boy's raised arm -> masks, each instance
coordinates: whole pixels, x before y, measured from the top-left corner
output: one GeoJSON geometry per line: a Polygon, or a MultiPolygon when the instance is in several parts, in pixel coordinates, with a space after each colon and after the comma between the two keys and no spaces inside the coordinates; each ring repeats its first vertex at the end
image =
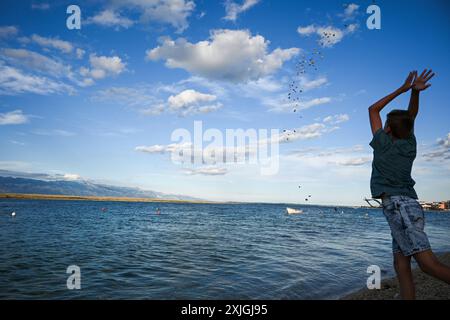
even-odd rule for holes
{"type": "Polygon", "coordinates": [[[427,84],[428,81],[435,75],[430,68],[430,70],[425,69],[418,78],[417,75],[417,71],[415,71],[415,75],[416,79],[415,78],[414,84],[412,88],[410,100],[408,110],[409,113],[412,118],[415,119],[418,113],[419,107],[419,93],[424,90],[431,86],[431,84],[427,84]]]}
{"type": "Polygon", "coordinates": [[[398,89],[392,93],[385,97],[381,99],[369,107],[369,115],[372,132],[374,134],[381,128],[383,127],[382,121],[379,113],[385,106],[401,94],[406,92],[411,89],[415,82],[415,76],[414,72],[410,72],[406,80],[402,86],[398,89]]]}

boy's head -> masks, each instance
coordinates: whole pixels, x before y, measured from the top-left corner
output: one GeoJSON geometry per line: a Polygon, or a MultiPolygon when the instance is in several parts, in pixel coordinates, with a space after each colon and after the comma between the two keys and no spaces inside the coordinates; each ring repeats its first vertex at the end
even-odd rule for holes
{"type": "Polygon", "coordinates": [[[394,137],[398,139],[403,139],[407,138],[411,135],[414,123],[412,118],[407,110],[394,110],[389,112],[387,116],[387,120],[385,124],[385,131],[390,134],[394,137]]]}

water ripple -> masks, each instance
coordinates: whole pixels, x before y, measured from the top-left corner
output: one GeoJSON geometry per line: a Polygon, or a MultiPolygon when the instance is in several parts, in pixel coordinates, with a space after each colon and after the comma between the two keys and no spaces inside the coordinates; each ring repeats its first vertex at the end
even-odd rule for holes
{"type": "MultiPolygon", "coordinates": [[[[367,265],[376,264],[382,268],[384,277],[392,276],[390,238],[387,224],[380,210],[345,208],[336,213],[333,208],[314,206],[298,207],[306,212],[298,216],[285,215],[285,205],[255,204],[239,204],[221,205],[152,203],[109,203],[66,201],[40,201],[7,199],[0,202],[0,298],[5,299],[272,299],[300,299],[335,298],[347,291],[365,286],[367,265]],[[66,286],[68,265],[77,265],[81,268],[82,290],[68,290],[66,286]],[[154,214],[157,206],[163,211],[159,216],[154,214]],[[12,211],[18,212],[14,219],[9,215],[12,211]],[[102,212],[102,207],[108,207],[108,212],[102,212]]],[[[450,214],[427,212],[427,231],[430,236],[430,241],[436,251],[450,251],[450,214]]]]}

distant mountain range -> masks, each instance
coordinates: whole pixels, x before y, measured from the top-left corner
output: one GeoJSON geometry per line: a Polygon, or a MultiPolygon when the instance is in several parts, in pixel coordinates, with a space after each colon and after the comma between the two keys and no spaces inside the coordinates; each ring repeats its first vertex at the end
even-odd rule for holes
{"type": "Polygon", "coordinates": [[[79,179],[65,179],[65,175],[52,175],[36,173],[31,173],[17,172],[5,170],[0,170],[0,193],[40,194],[49,195],[95,196],[98,197],[119,197],[142,198],[146,198],[170,200],[190,200],[194,201],[202,200],[196,198],[182,195],[168,194],[154,191],[144,190],[139,188],[115,186],[96,183],[91,181],[79,179]]]}

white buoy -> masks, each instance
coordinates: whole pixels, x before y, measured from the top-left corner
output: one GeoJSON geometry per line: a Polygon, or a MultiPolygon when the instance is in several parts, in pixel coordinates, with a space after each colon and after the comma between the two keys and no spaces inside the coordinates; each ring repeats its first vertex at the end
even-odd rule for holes
{"type": "Polygon", "coordinates": [[[16,213],[14,212],[12,212],[11,215],[13,217],[15,217],[16,213]]]}

